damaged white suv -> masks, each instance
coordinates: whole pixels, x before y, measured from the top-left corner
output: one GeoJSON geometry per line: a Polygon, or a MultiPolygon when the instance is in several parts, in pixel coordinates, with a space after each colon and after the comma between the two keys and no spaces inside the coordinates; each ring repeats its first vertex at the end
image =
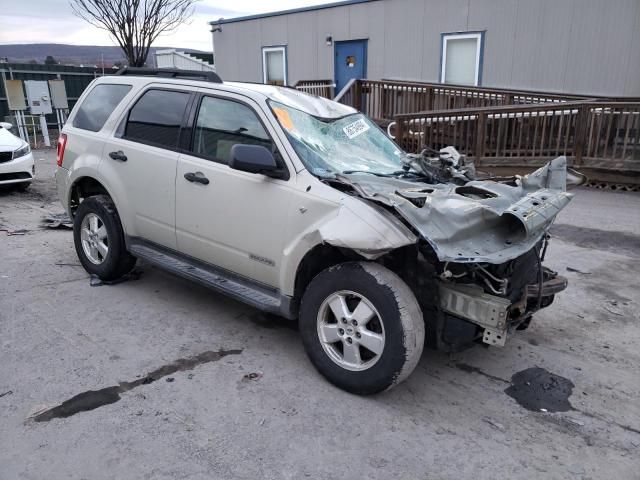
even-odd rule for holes
{"type": "Polygon", "coordinates": [[[424,344],[451,352],[475,343],[503,345],[510,332],[528,327],[534,312],[552,303],[555,294],[566,288],[566,280],[542,265],[551,223],[572,196],[566,192],[566,160],[561,156],[527,177],[474,180],[473,168],[452,150],[408,156],[367,117],[347,106],[286,88],[254,84],[224,83],[213,73],[132,69],[95,80],[79,100],[59,138],[57,181],[60,200],[74,220],[74,240],[79,259],[87,271],[109,281],[125,275],[139,258],[266,311],[299,321],[303,343],[313,364],[330,382],[352,393],[372,394],[392,387],[407,377],[419,361],[424,344]]]}

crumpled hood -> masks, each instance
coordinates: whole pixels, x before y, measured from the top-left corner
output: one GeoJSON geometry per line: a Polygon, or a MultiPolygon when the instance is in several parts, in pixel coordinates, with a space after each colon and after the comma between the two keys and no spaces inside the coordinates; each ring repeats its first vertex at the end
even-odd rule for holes
{"type": "Polygon", "coordinates": [[[565,157],[558,157],[531,174],[518,178],[515,185],[486,180],[471,181],[462,186],[453,184],[431,184],[367,175],[349,175],[348,181],[363,198],[379,202],[392,207],[431,245],[440,260],[467,263],[476,262],[501,263],[518,257],[534,247],[549,228],[556,216],[571,200],[572,195],[566,192],[567,174],[565,157]]]}

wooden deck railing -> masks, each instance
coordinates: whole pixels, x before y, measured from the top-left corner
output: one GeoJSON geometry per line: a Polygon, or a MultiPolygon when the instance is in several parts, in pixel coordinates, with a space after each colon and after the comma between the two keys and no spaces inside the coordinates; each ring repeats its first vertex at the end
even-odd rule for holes
{"type": "Polygon", "coordinates": [[[518,90],[448,85],[437,83],[424,83],[387,80],[355,80],[344,94],[337,100],[364,112],[371,118],[380,123],[391,122],[396,115],[432,110],[443,110],[510,105],[550,104],[590,99],[588,97],[518,90]]]}
{"type": "Polygon", "coordinates": [[[472,158],[482,167],[522,173],[541,165],[559,155],[566,155],[570,164],[579,168],[593,179],[640,185],[640,98],[602,98],[518,90],[386,80],[352,80],[338,95],[335,100],[364,112],[382,126],[391,126],[398,143],[408,152],[418,152],[426,146],[437,149],[450,145],[472,158]]]}
{"type": "Polygon", "coordinates": [[[333,99],[335,94],[335,83],[331,80],[299,80],[294,87],[296,89],[310,94],[330,99],[333,99]]]}
{"type": "Polygon", "coordinates": [[[479,165],[497,167],[535,167],[559,155],[566,155],[573,166],[584,169],[606,171],[636,178],[632,183],[640,182],[640,102],[615,102],[586,101],[545,104],[502,106],[431,111],[418,113],[397,115],[394,130],[397,143],[410,152],[418,152],[426,146],[437,149],[452,144],[462,153],[474,158],[479,165]]]}

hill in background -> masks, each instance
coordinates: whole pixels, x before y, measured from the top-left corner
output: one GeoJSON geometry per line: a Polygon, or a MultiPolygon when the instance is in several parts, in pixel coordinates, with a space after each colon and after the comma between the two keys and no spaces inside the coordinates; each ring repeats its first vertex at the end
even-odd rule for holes
{"type": "MultiPolygon", "coordinates": [[[[115,46],[73,45],[46,43],[48,44],[18,44],[0,45],[0,59],[7,58],[10,63],[28,63],[34,60],[41,65],[48,55],[53,56],[59,64],[83,65],[88,66],[101,65],[103,56],[105,66],[109,67],[116,63],[122,64],[126,61],[120,48],[115,46]]],[[[155,51],[174,47],[151,47],[148,59],[148,66],[155,66],[155,51]]],[[[180,51],[201,53],[201,51],[190,49],[175,49],[180,51]]]]}

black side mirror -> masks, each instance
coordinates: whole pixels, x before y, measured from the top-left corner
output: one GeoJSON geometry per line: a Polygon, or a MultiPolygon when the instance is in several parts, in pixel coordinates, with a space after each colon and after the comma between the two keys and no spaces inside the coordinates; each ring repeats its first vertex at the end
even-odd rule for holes
{"type": "Polygon", "coordinates": [[[273,154],[270,150],[263,146],[258,145],[236,144],[231,147],[231,159],[228,166],[234,169],[251,173],[260,174],[274,178],[287,178],[287,170],[279,168],[273,154]]]}

